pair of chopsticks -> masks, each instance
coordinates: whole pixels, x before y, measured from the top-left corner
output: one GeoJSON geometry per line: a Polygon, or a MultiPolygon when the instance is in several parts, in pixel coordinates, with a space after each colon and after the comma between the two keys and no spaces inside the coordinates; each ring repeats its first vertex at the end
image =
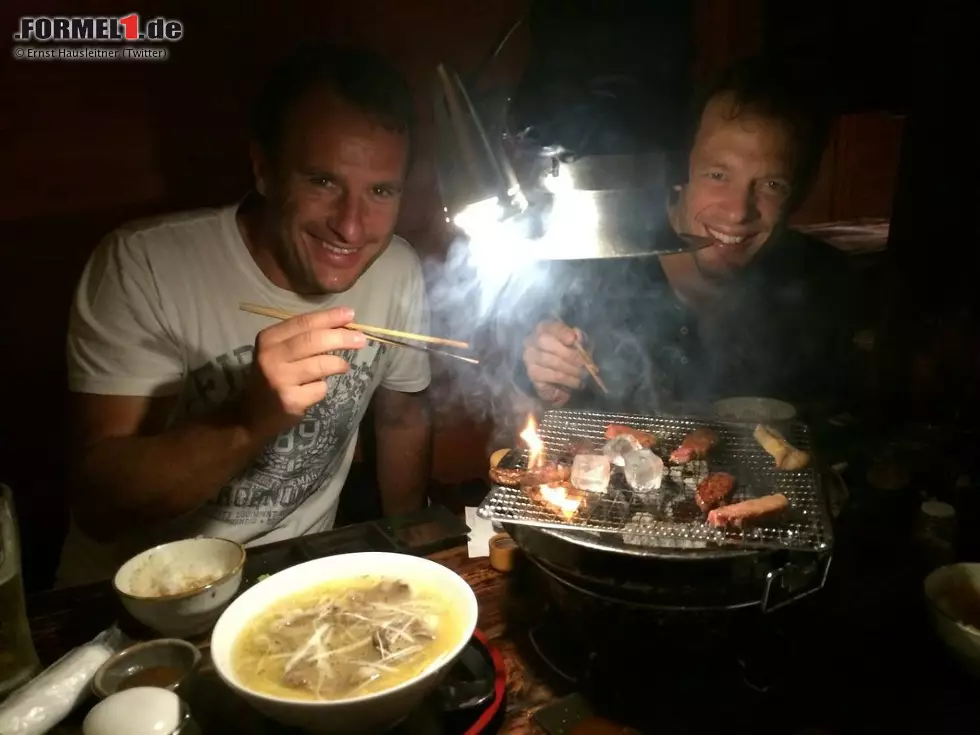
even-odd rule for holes
{"type": "MultiPolygon", "coordinates": [[[[598,367],[589,353],[585,350],[580,341],[576,340],[574,347],[581,358],[587,371],[604,394],[608,394],[608,390],[600,375],[598,367]]],[[[558,312],[552,312],[552,318],[560,322],[564,323],[558,312]]]]}
{"type": "Polygon", "coordinates": [[[583,360],[586,369],[603,393],[608,394],[608,390],[601,377],[597,366],[590,355],[589,355],[577,340],[575,346],[577,352],[583,360]]]}
{"type": "MultiPolygon", "coordinates": [[[[425,346],[397,340],[392,337],[432,344],[468,349],[470,344],[461,341],[366,325],[352,322],[344,326],[348,329],[361,332],[370,340],[380,343],[422,351],[463,361],[475,365],[480,364],[477,359],[425,346]]],[[[239,306],[240,310],[281,320],[287,320],[300,314],[277,308],[242,302],[239,306]]]]}

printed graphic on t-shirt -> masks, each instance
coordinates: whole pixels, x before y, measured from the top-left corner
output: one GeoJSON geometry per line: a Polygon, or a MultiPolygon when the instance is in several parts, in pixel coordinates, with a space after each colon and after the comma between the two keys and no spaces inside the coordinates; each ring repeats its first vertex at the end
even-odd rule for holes
{"type": "MultiPolygon", "coordinates": [[[[385,353],[383,346],[372,345],[364,349],[337,353],[349,363],[350,369],[346,374],[329,376],[327,398],[309,408],[303,420],[268,445],[261,456],[238,477],[224,486],[216,496],[201,508],[202,515],[227,524],[274,527],[328,481],[339,463],[366,407],[376,368],[385,353]]],[[[194,404],[220,403],[241,390],[252,356],[252,349],[241,348],[217,359],[193,373],[194,404]]]]}

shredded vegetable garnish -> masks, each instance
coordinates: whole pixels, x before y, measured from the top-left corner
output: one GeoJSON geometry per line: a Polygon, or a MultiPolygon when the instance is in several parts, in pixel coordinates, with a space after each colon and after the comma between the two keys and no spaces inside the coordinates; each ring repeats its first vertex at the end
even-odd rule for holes
{"type": "Polygon", "coordinates": [[[363,578],[346,589],[333,589],[327,594],[309,595],[290,604],[275,607],[246,632],[240,646],[239,669],[274,685],[307,694],[316,699],[334,699],[357,695],[388,680],[396,682],[409,676],[441,653],[442,646],[437,644],[441,618],[448,612],[446,601],[437,596],[419,594],[407,583],[394,579],[363,578]]]}

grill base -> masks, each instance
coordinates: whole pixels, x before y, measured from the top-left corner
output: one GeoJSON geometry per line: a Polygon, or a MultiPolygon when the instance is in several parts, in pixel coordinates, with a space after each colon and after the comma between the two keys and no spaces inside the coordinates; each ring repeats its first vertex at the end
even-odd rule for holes
{"type": "Polygon", "coordinates": [[[574,585],[583,594],[646,610],[663,611],[732,610],[740,608],[759,608],[764,611],[772,611],[823,588],[831,559],[830,554],[814,554],[810,552],[763,552],[741,551],[703,556],[696,553],[664,557],[617,555],[605,550],[575,543],[554,532],[520,525],[505,525],[506,530],[534,564],[574,585]]]}
{"type": "Polygon", "coordinates": [[[580,691],[597,710],[612,719],[647,732],[717,732],[720,721],[727,730],[765,732],[782,685],[792,686],[795,663],[806,661],[794,642],[800,634],[794,615],[766,616],[756,609],[664,612],[638,608],[613,599],[602,599],[580,593],[566,578],[526,561],[515,572],[522,580],[519,584],[537,590],[541,602],[535,619],[508,620],[510,629],[528,631],[520,644],[535,667],[559,691],[580,691]]]}

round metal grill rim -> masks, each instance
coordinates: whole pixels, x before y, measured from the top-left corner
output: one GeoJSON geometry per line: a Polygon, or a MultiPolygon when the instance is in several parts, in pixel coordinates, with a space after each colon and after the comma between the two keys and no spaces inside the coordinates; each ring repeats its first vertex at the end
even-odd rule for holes
{"type": "Polygon", "coordinates": [[[545,534],[565,542],[570,543],[596,551],[639,558],[662,559],[684,563],[695,563],[708,560],[743,558],[773,554],[773,550],[734,548],[709,548],[671,549],[660,547],[639,547],[615,546],[601,539],[591,540],[573,535],[586,532],[566,531],[543,527],[533,528],[535,532],[545,534]]]}

